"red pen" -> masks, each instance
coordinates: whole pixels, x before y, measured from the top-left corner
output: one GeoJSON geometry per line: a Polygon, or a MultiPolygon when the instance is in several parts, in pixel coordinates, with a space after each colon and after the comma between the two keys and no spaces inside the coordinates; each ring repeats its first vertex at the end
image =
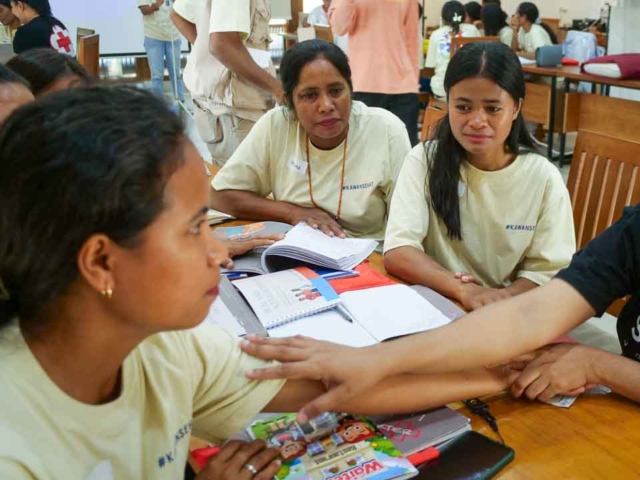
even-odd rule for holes
{"type": "Polygon", "coordinates": [[[191,455],[193,459],[201,468],[205,466],[208,460],[218,454],[221,450],[221,446],[211,446],[209,447],[201,448],[192,450],[191,455]]]}
{"type": "Polygon", "coordinates": [[[416,467],[439,457],[440,453],[435,447],[430,447],[426,449],[415,453],[408,456],[407,459],[416,467]]]}

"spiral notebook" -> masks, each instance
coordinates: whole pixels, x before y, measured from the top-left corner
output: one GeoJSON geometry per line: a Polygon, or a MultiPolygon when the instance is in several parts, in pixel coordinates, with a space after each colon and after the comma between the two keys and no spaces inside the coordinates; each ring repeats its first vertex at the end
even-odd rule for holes
{"type": "Polygon", "coordinates": [[[266,329],[271,329],[336,307],[340,302],[340,297],[326,280],[307,268],[299,268],[292,270],[288,270],[235,281],[234,285],[242,294],[266,329]]]}

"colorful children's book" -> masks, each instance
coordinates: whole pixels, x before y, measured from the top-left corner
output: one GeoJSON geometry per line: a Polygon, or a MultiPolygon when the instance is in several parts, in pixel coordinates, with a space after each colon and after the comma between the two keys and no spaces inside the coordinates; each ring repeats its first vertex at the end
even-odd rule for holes
{"type": "Polygon", "coordinates": [[[282,462],[282,466],[276,477],[279,480],[356,480],[371,479],[379,480],[411,478],[418,473],[416,469],[372,423],[365,419],[342,414],[326,413],[305,424],[297,424],[295,414],[278,415],[265,420],[257,420],[249,427],[248,432],[251,437],[265,440],[269,445],[280,449],[282,462]]]}

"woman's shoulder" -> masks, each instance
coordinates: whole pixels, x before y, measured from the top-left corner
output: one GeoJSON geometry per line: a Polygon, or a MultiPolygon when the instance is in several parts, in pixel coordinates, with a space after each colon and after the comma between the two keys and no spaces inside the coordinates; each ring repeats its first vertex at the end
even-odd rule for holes
{"type": "Polygon", "coordinates": [[[526,151],[521,153],[518,157],[521,168],[526,171],[527,177],[533,180],[534,177],[538,182],[542,180],[556,184],[565,184],[564,180],[558,168],[546,157],[534,151],[526,151]]]}
{"type": "Polygon", "coordinates": [[[431,40],[439,40],[446,35],[450,33],[451,33],[452,29],[450,26],[445,25],[437,29],[432,32],[429,38],[431,40]]]}
{"type": "Polygon", "coordinates": [[[464,23],[460,25],[460,30],[465,37],[479,37],[480,33],[478,29],[475,25],[464,23]]]}
{"type": "Polygon", "coordinates": [[[359,130],[364,130],[365,136],[370,134],[369,129],[385,129],[390,135],[406,133],[406,128],[403,122],[395,115],[387,110],[376,107],[370,107],[359,101],[354,101],[351,113],[359,130]]]}

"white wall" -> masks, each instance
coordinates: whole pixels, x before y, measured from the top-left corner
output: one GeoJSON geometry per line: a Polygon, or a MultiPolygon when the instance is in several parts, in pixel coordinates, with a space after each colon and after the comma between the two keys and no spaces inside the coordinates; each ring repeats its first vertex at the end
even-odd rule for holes
{"type": "MultiPolygon", "coordinates": [[[[619,6],[612,8],[609,42],[609,54],[630,53],[640,53],[640,34],[638,33],[637,22],[640,15],[640,0],[619,0],[619,6]]],[[[612,96],[640,101],[640,91],[613,88],[611,91],[612,96]]]]}

